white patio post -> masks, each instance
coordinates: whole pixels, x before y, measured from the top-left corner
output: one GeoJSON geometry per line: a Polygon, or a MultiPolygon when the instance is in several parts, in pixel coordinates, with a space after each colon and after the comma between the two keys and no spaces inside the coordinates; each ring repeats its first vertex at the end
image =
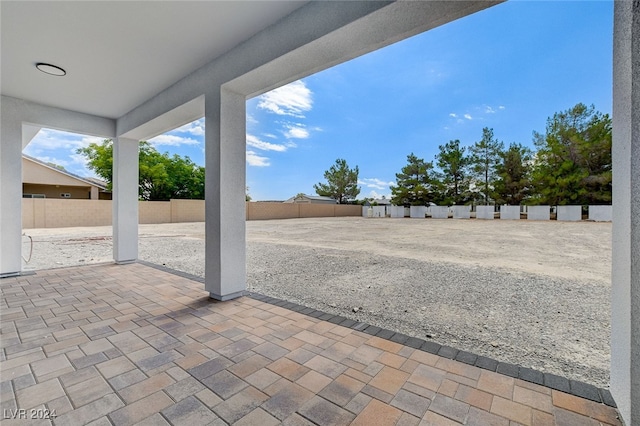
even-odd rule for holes
{"type": "Polygon", "coordinates": [[[11,276],[20,274],[22,266],[21,258],[22,206],[22,162],[21,158],[22,150],[22,131],[20,121],[9,116],[11,112],[3,109],[2,116],[0,139],[0,276],[11,276]]]}
{"type": "Polygon", "coordinates": [[[113,251],[114,259],[118,264],[134,262],[138,256],[138,204],[139,146],[138,141],[124,138],[116,138],[113,143],[113,251]]]}
{"type": "Polygon", "coordinates": [[[205,278],[205,288],[213,299],[228,300],[241,296],[246,290],[245,186],[246,152],[245,96],[222,88],[206,95],[205,100],[205,135],[206,175],[205,190],[206,222],[205,234],[206,242],[205,278]]]}
{"type": "Polygon", "coordinates": [[[613,101],[613,211],[611,328],[611,391],[626,425],[640,425],[640,166],[640,79],[640,1],[616,1],[614,5],[613,101]]]}

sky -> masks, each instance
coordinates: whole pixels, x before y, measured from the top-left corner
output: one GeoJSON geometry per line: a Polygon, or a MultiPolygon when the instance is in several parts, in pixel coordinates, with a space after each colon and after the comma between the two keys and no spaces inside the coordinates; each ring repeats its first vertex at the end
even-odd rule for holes
{"type": "MultiPolygon", "coordinates": [[[[612,110],[612,59],[613,1],[529,1],[511,0],[299,80],[247,101],[247,184],[252,200],[285,200],[299,193],[314,195],[313,185],[324,181],[324,173],[339,158],[345,159],[350,167],[359,167],[360,198],[390,196],[390,188],[411,152],[429,162],[435,158],[439,146],[457,138],[464,147],[481,140],[483,127],[493,128],[495,137],[507,145],[516,142],[533,148],[533,131],[544,133],[548,118],[579,103],[595,106],[596,110],[610,115],[612,110]]],[[[86,159],[74,151],[78,148],[101,139],[43,129],[25,149],[25,153],[47,162],[53,162],[80,176],[96,176],[86,166],[86,159]]],[[[159,151],[188,156],[197,164],[204,165],[204,123],[203,118],[150,140],[159,151]]]]}

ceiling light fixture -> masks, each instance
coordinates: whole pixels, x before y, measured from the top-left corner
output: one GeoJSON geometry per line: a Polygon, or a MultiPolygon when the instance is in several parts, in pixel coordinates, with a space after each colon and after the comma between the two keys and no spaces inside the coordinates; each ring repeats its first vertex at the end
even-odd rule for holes
{"type": "Polygon", "coordinates": [[[44,73],[56,76],[64,76],[66,75],[66,71],[62,68],[51,64],[45,63],[36,63],[36,68],[40,71],[44,73]]]}

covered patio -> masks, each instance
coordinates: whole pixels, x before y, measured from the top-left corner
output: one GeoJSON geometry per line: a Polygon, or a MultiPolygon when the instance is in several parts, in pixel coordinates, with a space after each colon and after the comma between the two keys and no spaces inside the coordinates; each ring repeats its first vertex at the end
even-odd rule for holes
{"type": "MultiPolygon", "coordinates": [[[[596,417],[608,408],[512,378],[432,356],[427,352],[355,330],[246,297],[245,232],[246,100],[334,65],[497,4],[492,1],[338,2],[36,2],[1,1],[2,81],[0,151],[0,270],[2,294],[2,403],[7,409],[56,408],[59,424],[110,423],[131,424],[141,420],[178,423],[202,414],[204,420],[234,422],[248,415],[325,424],[366,418],[408,420],[422,418],[428,424],[445,424],[445,419],[466,421],[484,404],[480,415],[522,413],[516,423],[533,422],[539,413],[596,417]],[[113,265],[39,272],[34,276],[22,276],[21,245],[22,150],[42,127],[113,139],[113,265]],[[206,260],[204,285],[138,264],[138,143],[202,117],[206,125],[206,260]],[[289,400],[306,392],[313,393],[302,405],[289,400]],[[45,62],[54,76],[39,72],[45,62]],[[423,406],[427,413],[411,412],[413,406],[423,406]]],[[[640,171],[631,164],[640,164],[640,4],[636,1],[616,1],[614,14],[613,211],[612,336],[611,391],[626,425],[640,424],[640,171]]],[[[575,424],[590,424],[583,417],[575,424]]]]}
{"type": "Polygon", "coordinates": [[[2,398],[3,424],[24,424],[25,419],[34,419],[33,424],[88,425],[223,425],[227,424],[248,425],[347,425],[446,425],[451,424],[490,425],[621,425],[609,394],[590,386],[481,357],[275,299],[253,294],[224,302],[211,301],[197,278],[141,263],[123,265],[105,264],[41,271],[36,274],[2,280],[2,398]]]}

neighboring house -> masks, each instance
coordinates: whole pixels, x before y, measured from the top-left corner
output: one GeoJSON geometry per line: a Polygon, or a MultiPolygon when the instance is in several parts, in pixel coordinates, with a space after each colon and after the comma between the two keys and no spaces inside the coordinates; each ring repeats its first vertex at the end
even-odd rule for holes
{"type": "Polygon", "coordinates": [[[311,196],[304,194],[299,194],[283,202],[286,203],[303,203],[312,204],[310,203],[317,204],[337,204],[337,200],[330,197],[322,196],[311,196]]]}
{"type": "Polygon", "coordinates": [[[22,158],[23,186],[23,198],[48,198],[89,199],[97,200],[102,199],[111,200],[111,192],[106,190],[106,183],[93,178],[83,178],[29,156],[23,154],[22,158]]]}

